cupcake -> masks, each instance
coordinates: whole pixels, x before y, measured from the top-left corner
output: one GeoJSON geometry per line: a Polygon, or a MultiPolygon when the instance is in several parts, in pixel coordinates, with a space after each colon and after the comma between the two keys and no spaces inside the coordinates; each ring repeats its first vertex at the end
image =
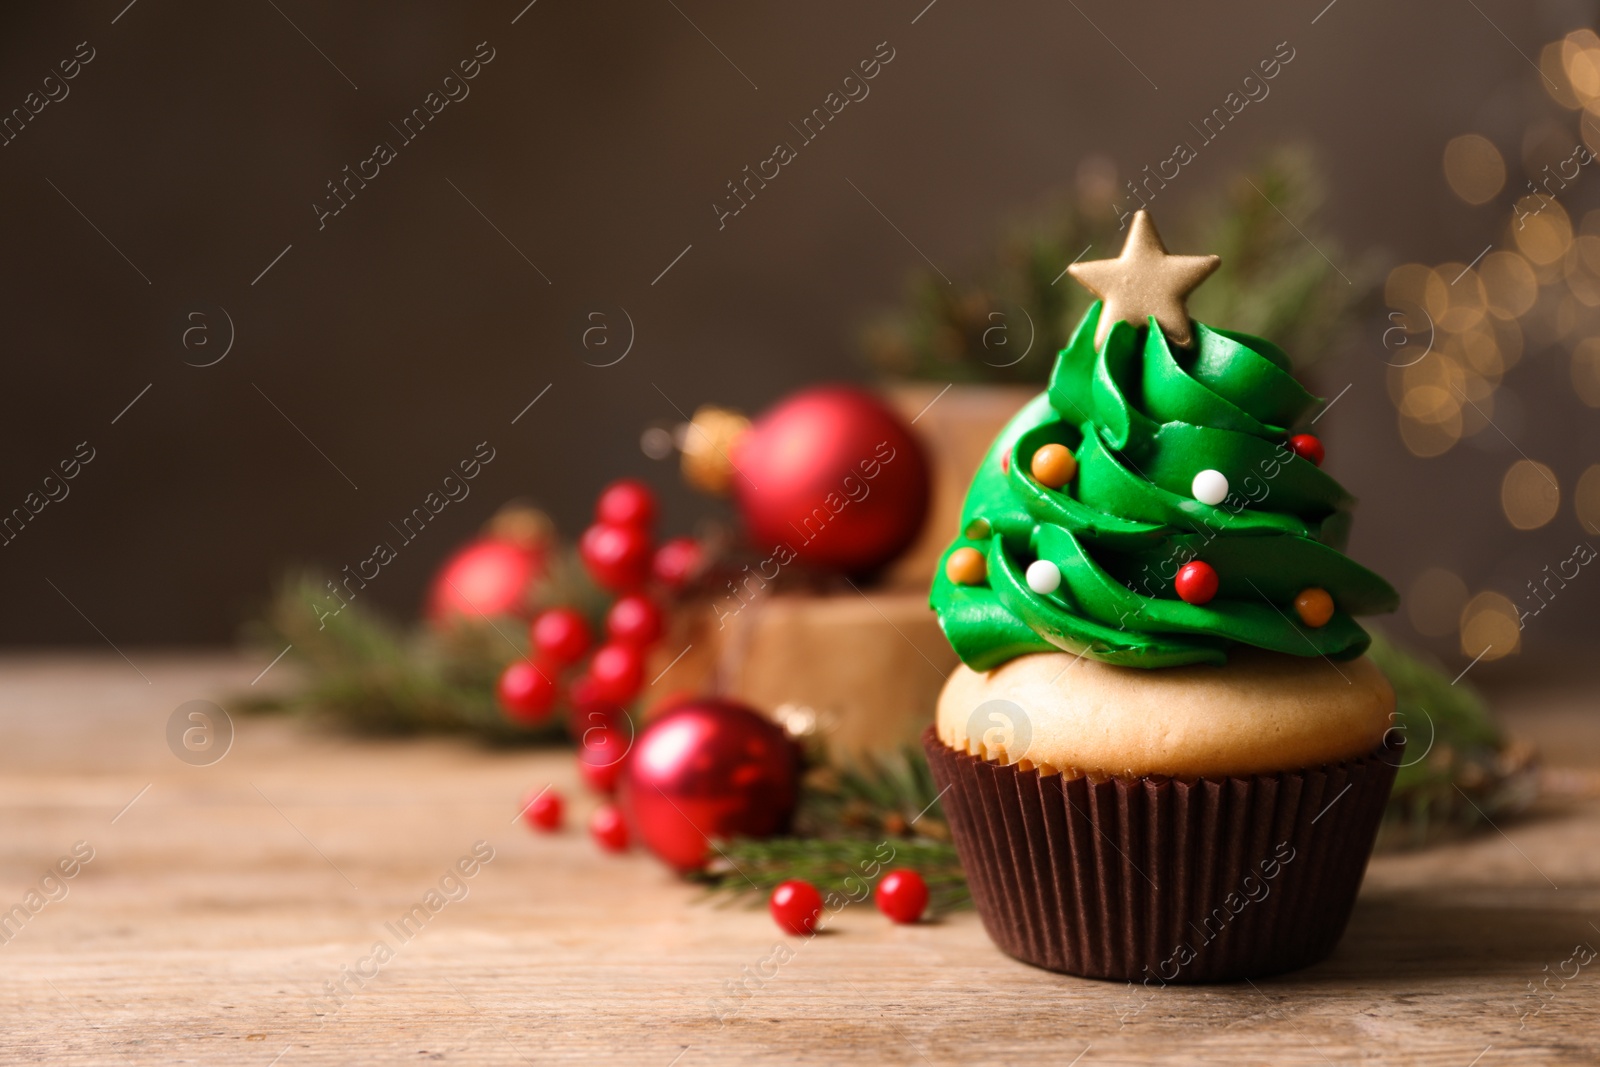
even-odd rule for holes
{"type": "Polygon", "coordinates": [[[1291,377],[1289,358],[1271,342],[1189,321],[1183,299],[1220,264],[1216,256],[1168,256],[1146,214],[1136,214],[1120,258],[1074,265],[1072,274],[1098,297],[1059,356],[1047,389],[1007,424],[976,473],[963,509],[962,528],[942,559],[930,600],[961,663],[948,680],[924,743],[979,914],[996,945],[1019,960],[1069,974],[1154,984],[1260,977],[1312,964],[1333,950],[1349,918],[1399,761],[1392,688],[1364,653],[1371,639],[1352,616],[1394,610],[1399,598],[1385,581],[1342,554],[1353,500],[1323,469],[1318,440],[1295,429],[1319,402],[1291,377]]]}

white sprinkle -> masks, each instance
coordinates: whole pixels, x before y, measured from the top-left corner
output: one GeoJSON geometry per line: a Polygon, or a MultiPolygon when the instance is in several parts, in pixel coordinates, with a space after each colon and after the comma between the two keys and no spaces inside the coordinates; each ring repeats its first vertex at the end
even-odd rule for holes
{"type": "Polygon", "coordinates": [[[1202,503],[1214,506],[1224,502],[1229,492],[1229,484],[1225,475],[1214,469],[1205,469],[1196,474],[1192,480],[1191,491],[1194,498],[1202,503]]]}
{"type": "Polygon", "coordinates": [[[1062,577],[1058,565],[1046,560],[1036,560],[1026,569],[1026,580],[1029,587],[1033,592],[1044,595],[1055,592],[1060,586],[1062,577]]]}

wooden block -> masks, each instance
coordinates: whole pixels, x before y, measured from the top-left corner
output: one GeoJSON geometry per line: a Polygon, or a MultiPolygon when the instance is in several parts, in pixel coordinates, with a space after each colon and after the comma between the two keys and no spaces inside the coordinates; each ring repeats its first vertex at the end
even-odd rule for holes
{"type": "Polygon", "coordinates": [[[917,419],[913,427],[925,449],[930,465],[931,494],[928,517],[918,538],[889,568],[882,584],[894,589],[927,589],[939,558],[959,528],[960,513],[971,479],[985,452],[1011,417],[1041,390],[1033,386],[954,385],[941,395],[942,383],[897,383],[884,393],[891,406],[908,421],[917,419]]]}
{"type": "Polygon", "coordinates": [[[662,645],[661,656],[675,655],[687,645],[691,650],[663,676],[662,692],[715,691],[781,718],[809,708],[832,752],[846,758],[866,752],[892,750],[914,741],[933,716],[938,692],[957,661],[926,602],[926,593],[871,591],[824,595],[769,595],[755,598],[735,614],[692,609],[681,618],[678,631],[662,645]]]}

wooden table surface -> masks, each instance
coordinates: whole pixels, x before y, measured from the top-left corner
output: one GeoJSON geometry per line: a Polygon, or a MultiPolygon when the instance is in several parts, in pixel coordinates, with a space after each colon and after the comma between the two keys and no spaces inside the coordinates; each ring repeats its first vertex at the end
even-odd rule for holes
{"type": "Polygon", "coordinates": [[[167,719],[181,703],[242,691],[263,664],[234,657],[143,654],[0,658],[0,907],[44,901],[0,948],[0,1062],[68,1064],[332,1064],[609,1062],[651,1065],[782,1063],[1417,1063],[1443,1066],[1600,1063],[1600,963],[1569,963],[1578,944],[1600,947],[1600,710],[1584,688],[1510,695],[1502,704],[1518,730],[1544,745],[1560,795],[1524,818],[1455,846],[1374,860],[1347,936],[1332,960],[1300,974],[1251,984],[1144,991],[1039,972],[999,954],[972,913],[913,927],[894,927],[869,908],[851,908],[780,967],[767,964],[780,937],[764,910],[713,907],[643,854],[601,855],[580,828],[590,805],[562,754],[488,751],[462,740],[366,741],[327,733],[285,719],[236,717],[233,747],[213,766],[187,766],[167,748],[167,719]],[[574,801],[566,833],[536,837],[514,820],[523,792],[549,781],[574,801]],[[442,881],[451,898],[407,941],[390,928],[442,881]],[[476,844],[493,858],[458,883],[444,877],[476,844]],[[94,854],[69,880],[44,877],[74,847],[94,854]],[[316,999],[343,978],[343,1003],[316,999]],[[395,948],[391,959],[373,957],[379,939],[395,948]]]}

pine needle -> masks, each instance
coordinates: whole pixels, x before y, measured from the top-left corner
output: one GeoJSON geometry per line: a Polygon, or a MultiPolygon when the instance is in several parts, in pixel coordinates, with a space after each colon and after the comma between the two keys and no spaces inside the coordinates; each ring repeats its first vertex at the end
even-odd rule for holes
{"type": "Polygon", "coordinates": [[[1397,702],[1393,732],[1405,737],[1406,747],[1385,818],[1380,847],[1416,847],[1455,837],[1482,826],[1485,820],[1520,811],[1533,801],[1537,788],[1534,754],[1530,747],[1509,741],[1495,724],[1485,699],[1467,682],[1452,683],[1447,674],[1433,662],[1395,646],[1381,631],[1374,630],[1370,655],[1394,686],[1397,702]]]}
{"type": "MultiPolygon", "coordinates": [[[[1093,296],[1063,273],[1071,261],[1115,257],[1126,235],[1113,204],[1062,191],[1043,208],[1016,223],[986,258],[953,285],[929,269],[913,273],[901,308],[872,320],[861,333],[861,346],[875,367],[889,376],[946,382],[1043,383],[1093,296]]],[[[1231,180],[1227,187],[1185,209],[1179,201],[1151,205],[1168,245],[1176,252],[1204,250],[1222,255],[1223,268],[1196,292],[1190,303],[1196,319],[1272,339],[1304,369],[1338,347],[1356,306],[1372,296],[1380,275],[1374,256],[1348,256],[1317,223],[1323,197],[1313,161],[1303,149],[1280,149],[1231,180]]]]}
{"type": "Polygon", "coordinates": [[[925,839],[865,838],[824,839],[787,837],[759,840],[741,839],[721,845],[722,858],[708,873],[699,876],[710,892],[726,894],[731,899],[743,899],[752,904],[764,903],[771,890],[784,881],[797,878],[814,884],[824,898],[859,903],[868,899],[881,876],[894,868],[914,869],[926,882],[930,891],[929,913],[937,914],[971,906],[965,876],[952,843],[925,839]]]}
{"type": "MultiPolygon", "coordinates": [[[[762,840],[738,840],[721,846],[722,860],[701,878],[712,892],[761,901],[782,880],[801,879],[851,900],[865,899],[870,886],[893,865],[914,868],[930,884],[931,910],[946,911],[971,905],[966,885],[925,759],[908,747],[897,755],[839,768],[821,767],[807,778],[796,823],[797,836],[762,840]]],[[[1371,654],[1398,694],[1394,730],[1407,740],[1385,821],[1379,848],[1416,847],[1473,832],[1488,818],[1518,811],[1532,801],[1536,785],[1529,749],[1506,742],[1481,695],[1467,685],[1453,685],[1440,667],[1393,644],[1376,630],[1371,654]]]]}
{"type": "Polygon", "coordinates": [[[303,683],[286,696],[242,698],[236,703],[247,711],[286,711],[333,722],[362,733],[407,734],[426,732],[469,732],[495,743],[549,742],[565,733],[559,715],[533,729],[508,720],[496,704],[496,682],[505,665],[525,653],[526,626],[509,620],[467,623],[440,630],[419,627],[409,634],[398,630],[357,602],[351,602],[336,615],[319,616],[314,607],[328,604],[324,584],[308,573],[285,578],[257,632],[264,645],[292,643],[291,659],[298,664],[303,683]]]}
{"type": "Polygon", "coordinates": [[[797,878],[814,884],[827,900],[831,892],[843,901],[864,901],[883,874],[896,867],[913,869],[928,883],[932,914],[969,906],[967,888],[927,762],[921,752],[908,745],[896,753],[840,766],[818,765],[805,778],[795,822],[795,836],[755,840],[742,838],[719,846],[720,860],[702,877],[709,891],[762,900],[781,882],[797,878]]]}

